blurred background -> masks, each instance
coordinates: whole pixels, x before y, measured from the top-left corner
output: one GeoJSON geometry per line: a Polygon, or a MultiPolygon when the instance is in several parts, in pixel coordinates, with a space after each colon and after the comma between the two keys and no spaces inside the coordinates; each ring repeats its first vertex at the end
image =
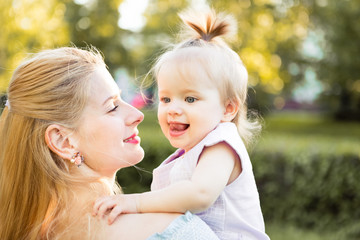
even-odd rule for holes
{"type": "MultiPolygon", "coordinates": [[[[118,179],[125,193],[138,192],[149,190],[153,169],[174,150],[163,136],[156,120],[156,107],[139,99],[138,85],[150,69],[156,58],[168,44],[174,42],[174,38],[179,29],[180,20],[177,14],[188,7],[199,8],[209,5],[220,11],[231,13],[238,21],[238,38],[229,44],[239,54],[249,72],[249,108],[260,113],[264,120],[262,136],[249,149],[259,190],[267,231],[272,239],[360,239],[360,182],[360,131],[360,0],[224,0],[220,1],[204,0],[7,0],[0,0],[0,91],[2,108],[6,99],[6,89],[14,69],[27,54],[50,48],[69,46],[85,47],[93,44],[102,51],[110,71],[124,94],[124,99],[145,112],[145,121],[139,126],[146,157],[138,166],[121,170],[118,174],[118,179]]],[[[152,95],[154,89],[149,88],[146,93],[152,95]]]]}

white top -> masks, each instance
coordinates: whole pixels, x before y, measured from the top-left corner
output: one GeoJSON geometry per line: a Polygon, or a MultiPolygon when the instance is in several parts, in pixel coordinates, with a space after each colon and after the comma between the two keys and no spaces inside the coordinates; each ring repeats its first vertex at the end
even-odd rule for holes
{"type": "Polygon", "coordinates": [[[151,186],[151,190],[156,190],[164,188],[173,183],[178,181],[190,179],[196,167],[200,155],[205,147],[211,146],[221,142],[226,142],[238,155],[241,162],[242,172],[231,184],[227,185],[221,194],[210,208],[205,211],[198,214],[197,215],[210,226],[220,239],[268,240],[270,239],[265,232],[264,222],[260,206],[259,196],[256,185],[249,156],[244,144],[239,135],[235,124],[227,122],[221,123],[200,142],[186,153],[183,149],[178,149],[171,155],[157,168],[153,171],[153,181],[151,186]]]}

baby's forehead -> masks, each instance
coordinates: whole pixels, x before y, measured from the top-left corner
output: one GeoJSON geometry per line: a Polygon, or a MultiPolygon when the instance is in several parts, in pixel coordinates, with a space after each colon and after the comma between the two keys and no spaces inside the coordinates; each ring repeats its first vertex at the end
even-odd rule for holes
{"type": "Polygon", "coordinates": [[[170,61],[166,63],[162,66],[162,70],[160,70],[159,77],[164,75],[162,73],[166,71],[167,76],[174,78],[180,83],[188,85],[214,85],[211,74],[209,74],[208,68],[199,62],[197,61],[181,61],[177,60],[170,61]]]}
{"type": "Polygon", "coordinates": [[[171,76],[177,76],[182,82],[186,82],[188,84],[192,84],[195,82],[205,85],[213,86],[217,88],[219,92],[225,94],[224,87],[229,83],[227,77],[234,67],[233,62],[221,49],[205,47],[186,47],[188,48],[177,49],[173,51],[166,53],[163,57],[159,67],[159,73],[164,70],[171,76]]]}
{"type": "Polygon", "coordinates": [[[171,70],[181,74],[187,75],[187,74],[191,75],[198,74],[202,75],[211,70],[215,62],[214,59],[208,58],[211,56],[207,53],[208,52],[196,47],[192,47],[188,49],[182,49],[171,53],[166,56],[162,64],[161,68],[170,68],[171,70]]]}

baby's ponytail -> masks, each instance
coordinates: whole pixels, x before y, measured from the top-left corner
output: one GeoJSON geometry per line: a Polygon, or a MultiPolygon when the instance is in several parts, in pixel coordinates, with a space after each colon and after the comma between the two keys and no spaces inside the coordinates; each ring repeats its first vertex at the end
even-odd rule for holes
{"type": "Polygon", "coordinates": [[[224,39],[231,40],[236,34],[236,21],[230,15],[226,15],[221,13],[217,13],[213,10],[205,12],[196,12],[196,13],[189,11],[179,14],[180,17],[184,23],[182,31],[180,37],[185,40],[181,47],[201,45],[203,43],[211,43],[224,44],[224,39]]]}

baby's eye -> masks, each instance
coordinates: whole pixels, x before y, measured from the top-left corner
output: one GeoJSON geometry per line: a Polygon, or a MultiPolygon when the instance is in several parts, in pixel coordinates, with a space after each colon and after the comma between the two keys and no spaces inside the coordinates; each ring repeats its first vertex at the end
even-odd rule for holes
{"type": "Polygon", "coordinates": [[[194,97],[186,97],[185,100],[186,102],[191,103],[195,102],[197,99],[194,97]]]}
{"type": "Polygon", "coordinates": [[[171,101],[170,98],[166,97],[163,97],[159,100],[164,103],[169,103],[171,101]]]}

